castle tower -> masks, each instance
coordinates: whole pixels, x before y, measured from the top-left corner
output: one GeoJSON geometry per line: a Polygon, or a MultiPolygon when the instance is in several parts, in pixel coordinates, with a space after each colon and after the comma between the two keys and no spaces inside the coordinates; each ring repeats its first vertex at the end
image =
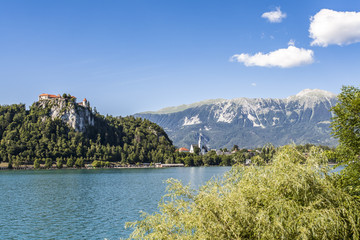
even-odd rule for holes
{"type": "Polygon", "coordinates": [[[82,102],[82,106],[86,107],[90,107],[90,103],[89,102],[85,97],[82,102]]]}

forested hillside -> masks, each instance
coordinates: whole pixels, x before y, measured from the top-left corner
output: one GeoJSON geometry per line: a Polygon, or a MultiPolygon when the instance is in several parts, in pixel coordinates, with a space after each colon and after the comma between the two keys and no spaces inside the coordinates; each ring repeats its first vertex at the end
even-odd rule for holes
{"type": "Polygon", "coordinates": [[[9,167],[24,164],[32,164],[36,167],[41,163],[49,167],[56,162],[59,168],[64,164],[71,166],[83,166],[86,161],[92,162],[96,160],[101,161],[102,165],[105,161],[114,161],[126,164],[133,164],[139,162],[157,162],[172,156],[175,150],[171,141],[161,127],[149,121],[140,118],[103,116],[89,108],[87,115],[91,120],[91,124],[87,124],[82,131],[77,131],[66,122],[64,117],[70,110],[76,114],[72,118],[82,118],[79,112],[84,111],[85,107],[80,106],[70,99],[66,99],[61,103],[54,101],[45,101],[35,102],[27,111],[24,104],[15,104],[7,106],[0,106],[0,161],[9,163],[9,167]],[[54,118],[54,108],[58,114],[54,118]]]}

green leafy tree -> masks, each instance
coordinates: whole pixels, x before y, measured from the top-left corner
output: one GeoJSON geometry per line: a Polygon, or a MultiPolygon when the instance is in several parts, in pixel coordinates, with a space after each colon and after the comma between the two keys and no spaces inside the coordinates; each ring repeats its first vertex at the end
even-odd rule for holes
{"type": "Polygon", "coordinates": [[[251,163],[258,166],[262,166],[265,165],[265,161],[261,156],[257,155],[253,156],[251,159],[251,163]]]}
{"type": "Polygon", "coordinates": [[[352,86],[343,86],[341,92],[338,96],[338,102],[332,109],[334,116],[331,125],[333,135],[340,141],[340,146],[337,147],[335,156],[338,162],[347,165],[339,176],[337,184],[351,194],[358,196],[360,196],[360,164],[359,162],[360,146],[360,89],[352,86]]]}
{"type": "Polygon", "coordinates": [[[34,162],[34,169],[39,169],[40,167],[40,160],[38,159],[37,158],[34,162]]]}
{"type": "Polygon", "coordinates": [[[82,158],[78,158],[75,162],[75,166],[78,168],[80,168],[84,166],[84,160],[82,158]]]}
{"type": "Polygon", "coordinates": [[[56,164],[57,168],[61,169],[63,166],[63,162],[61,158],[57,158],[56,160],[56,164]]]}
{"type": "Polygon", "coordinates": [[[52,159],[48,158],[46,158],[44,167],[47,168],[51,168],[52,166],[52,159]]]}
{"type": "Polygon", "coordinates": [[[193,145],[194,153],[195,155],[199,155],[201,150],[198,146],[193,145]]]}
{"type": "Polygon", "coordinates": [[[102,167],[101,166],[101,161],[98,161],[96,160],[92,162],[92,166],[96,168],[102,167]]]}
{"type": "Polygon", "coordinates": [[[66,166],[69,167],[73,167],[74,165],[74,159],[72,158],[68,158],[67,161],[66,166]]]}
{"type": "Polygon", "coordinates": [[[336,105],[332,109],[334,116],[331,123],[332,131],[333,135],[337,138],[341,144],[353,150],[356,154],[360,154],[360,96],[360,89],[352,86],[342,86],[342,92],[338,96],[338,101],[336,105]]]}
{"type": "Polygon", "coordinates": [[[129,238],[134,239],[360,239],[360,205],[359,200],[334,184],[336,176],[328,174],[327,159],[320,149],[312,148],[309,153],[306,164],[301,163],[300,153],[294,147],[284,147],[275,155],[271,164],[260,167],[255,166],[241,167],[235,167],[221,179],[211,180],[197,191],[188,186],[182,185],[180,181],[172,179],[168,180],[167,194],[159,204],[159,211],[152,214],[142,214],[142,220],[127,224],[127,227],[135,228],[129,238]]]}
{"type": "Polygon", "coordinates": [[[231,151],[239,151],[239,149],[238,145],[234,145],[231,151]]]}

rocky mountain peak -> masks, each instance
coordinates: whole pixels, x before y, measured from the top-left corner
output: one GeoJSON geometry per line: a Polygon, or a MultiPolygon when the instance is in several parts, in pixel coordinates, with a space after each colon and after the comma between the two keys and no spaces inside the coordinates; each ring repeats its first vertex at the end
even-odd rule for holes
{"type": "Polygon", "coordinates": [[[335,94],[328,91],[317,89],[304,89],[294,96],[301,98],[314,97],[322,97],[333,98],[337,96],[335,94]]]}
{"type": "Polygon", "coordinates": [[[318,89],[305,89],[299,93],[286,99],[258,98],[239,98],[228,100],[221,99],[213,100],[209,100],[179,107],[172,107],[171,111],[139,113],[135,115],[147,119],[156,123],[163,127],[176,146],[186,147],[196,142],[199,135],[200,134],[209,141],[207,143],[211,148],[230,147],[234,144],[245,147],[261,146],[267,143],[271,143],[275,145],[284,145],[294,142],[299,144],[312,143],[328,145],[336,145],[337,141],[331,138],[329,124],[332,116],[330,109],[337,103],[336,95],[330,92],[318,89]]]}

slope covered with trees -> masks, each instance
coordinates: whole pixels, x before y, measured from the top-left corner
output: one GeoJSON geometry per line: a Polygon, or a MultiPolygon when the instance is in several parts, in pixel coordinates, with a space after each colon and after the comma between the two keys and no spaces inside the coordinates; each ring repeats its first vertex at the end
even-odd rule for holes
{"type": "MultiPolygon", "coordinates": [[[[172,156],[175,150],[171,141],[163,130],[157,125],[147,120],[131,117],[122,117],[102,116],[97,112],[89,109],[92,119],[94,120],[92,125],[88,125],[83,132],[76,131],[59,117],[51,119],[50,115],[55,103],[47,100],[46,104],[35,102],[27,111],[24,104],[17,104],[6,106],[0,106],[0,161],[9,163],[9,167],[24,164],[32,164],[36,167],[43,163],[49,168],[55,161],[60,168],[64,163],[68,166],[83,166],[85,162],[101,161],[102,166],[107,161],[113,161],[120,162],[124,164],[133,164],[139,162],[157,162],[172,156]]],[[[76,112],[85,108],[80,106],[70,99],[65,99],[66,106],[72,109],[76,112]]],[[[61,108],[57,111],[66,111],[61,108]]]]}

